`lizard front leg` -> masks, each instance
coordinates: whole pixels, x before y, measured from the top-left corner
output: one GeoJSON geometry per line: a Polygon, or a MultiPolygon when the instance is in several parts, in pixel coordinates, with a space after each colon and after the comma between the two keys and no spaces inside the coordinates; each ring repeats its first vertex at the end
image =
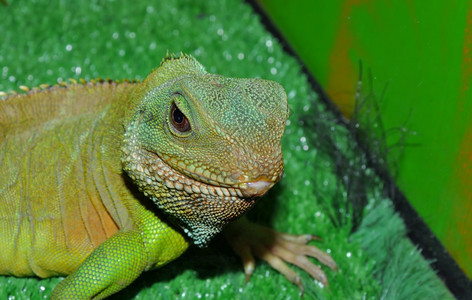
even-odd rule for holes
{"type": "Polygon", "coordinates": [[[124,232],[119,232],[104,242],[91,253],[80,267],[75,272],[59,283],[51,295],[51,299],[102,299],[124,288],[136,279],[146,268],[148,264],[148,256],[145,250],[142,235],[136,230],[124,232]]]}
{"type": "Polygon", "coordinates": [[[247,281],[253,272],[255,263],[254,256],[255,256],[265,261],[284,276],[290,281],[298,286],[303,295],[303,285],[299,275],[285,263],[288,262],[299,267],[326,286],[328,283],[326,276],[320,267],[311,262],[307,257],[313,257],[333,270],[337,270],[336,264],[330,256],[313,245],[307,245],[308,242],[315,239],[312,235],[293,235],[281,233],[249,221],[247,218],[243,217],[228,226],[224,233],[226,238],[237,255],[241,257],[247,281]]]}

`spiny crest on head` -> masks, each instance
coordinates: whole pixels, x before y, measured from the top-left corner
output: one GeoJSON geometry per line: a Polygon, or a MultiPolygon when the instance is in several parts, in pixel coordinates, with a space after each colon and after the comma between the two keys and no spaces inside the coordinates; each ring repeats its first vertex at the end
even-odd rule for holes
{"type": "Polygon", "coordinates": [[[177,55],[174,53],[170,53],[169,50],[167,50],[166,55],[163,57],[159,66],[161,66],[167,61],[177,59],[182,56],[184,56],[183,52],[179,52],[181,53],[177,55]]]}
{"type": "Polygon", "coordinates": [[[193,62],[195,62],[199,65],[201,66],[196,59],[192,56],[188,54],[184,54],[183,52],[178,53],[180,54],[171,53],[167,50],[166,54],[163,58],[159,66],[159,67],[165,64],[166,62],[176,60],[180,60],[185,61],[185,60],[193,62]]]}
{"type": "Polygon", "coordinates": [[[158,69],[155,70],[155,71],[163,67],[168,64],[170,64],[176,68],[182,68],[186,69],[191,73],[195,73],[200,74],[206,72],[205,68],[191,55],[180,52],[179,54],[171,53],[167,51],[160,64],[158,69]],[[192,68],[194,72],[192,72],[192,68]]]}
{"type": "Polygon", "coordinates": [[[167,53],[163,59],[159,67],[149,74],[143,82],[142,90],[140,91],[141,97],[157,87],[172,80],[185,76],[194,75],[202,75],[206,73],[205,69],[193,56],[181,53],[178,55],[167,53]]]}

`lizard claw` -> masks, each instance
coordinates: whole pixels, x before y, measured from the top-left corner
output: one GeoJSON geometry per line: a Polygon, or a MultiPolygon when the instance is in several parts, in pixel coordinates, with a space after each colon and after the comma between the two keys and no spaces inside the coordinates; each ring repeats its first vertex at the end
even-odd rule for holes
{"type": "Polygon", "coordinates": [[[246,282],[249,282],[251,276],[254,271],[255,267],[255,260],[253,254],[252,256],[250,245],[246,243],[242,240],[240,235],[233,236],[231,237],[227,235],[227,239],[231,246],[234,252],[241,258],[244,270],[246,282]]]}
{"type": "Polygon", "coordinates": [[[313,240],[320,240],[320,237],[309,235],[292,235],[278,232],[266,227],[251,222],[245,218],[243,218],[228,226],[225,232],[226,238],[233,249],[242,260],[247,282],[254,271],[255,261],[254,256],[266,261],[271,267],[275,269],[283,275],[291,282],[298,286],[302,295],[303,293],[303,285],[300,276],[287,265],[286,262],[295,265],[311,275],[310,276],[322,283],[325,287],[328,285],[327,277],[321,268],[310,261],[307,257],[313,257],[336,272],[337,268],[335,261],[329,255],[312,245],[307,245],[307,243],[313,240]]]}

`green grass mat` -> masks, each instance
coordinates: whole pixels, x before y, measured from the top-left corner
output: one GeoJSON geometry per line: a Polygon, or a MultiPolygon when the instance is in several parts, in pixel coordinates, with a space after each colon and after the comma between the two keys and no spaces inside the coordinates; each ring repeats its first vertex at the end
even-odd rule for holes
{"type": "MultiPolygon", "coordinates": [[[[318,100],[296,60],[284,53],[278,41],[266,31],[249,5],[237,0],[213,1],[104,1],[38,1],[10,1],[9,6],[0,6],[1,21],[0,26],[0,90],[18,89],[20,85],[33,86],[76,78],[142,79],[159,64],[166,52],[184,52],[194,55],[211,72],[233,77],[260,77],[280,82],[287,91],[291,113],[283,141],[286,171],[283,179],[251,213],[250,217],[284,232],[317,234],[324,239],[316,244],[332,255],[340,267],[337,273],[325,268],[331,288],[323,288],[304,273],[305,299],[448,299],[452,297],[417,250],[405,236],[405,229],[401,220],[394,212],[390,201],[382,195],[382,183],[367,166],[365,158],[348,131],[318,100]]],[[[113,297],[117,299],[200,299],[299,299],[298,289],[264,263],[259,263],[249,283],[245,284],[244,275],[238,260],[222,240],[216,239],[208,249],[190,249],[185,255],[169,265],[142,275],[132,286],[113,297]]],[[[46,299],[60,279],[17,278],[5,276],[0,278],[0,299],[46,299]]]]}

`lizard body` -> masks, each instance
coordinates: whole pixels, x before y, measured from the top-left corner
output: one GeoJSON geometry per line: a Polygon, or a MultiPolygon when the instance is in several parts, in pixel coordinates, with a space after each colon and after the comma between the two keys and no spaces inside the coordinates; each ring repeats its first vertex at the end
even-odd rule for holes
{"type": "Polygon", "coordinates": [[[237,79],[209,74],[192,56],[169,57],[141,83],[102,81],[59,86],[12,96],[0,102],[0,238],[7,243],[0,258],[0,274],[46,277],[71,274],[56,287],[51,298],[64,299],[103,298],[127,286],[144,271],[163,265],[181,255],[192,242],[202,247],[228,223],[245,213],[282,176],[283,164],[280,141],[288,114],[285,91],[278,83],[259,79],[237,79]]]}

